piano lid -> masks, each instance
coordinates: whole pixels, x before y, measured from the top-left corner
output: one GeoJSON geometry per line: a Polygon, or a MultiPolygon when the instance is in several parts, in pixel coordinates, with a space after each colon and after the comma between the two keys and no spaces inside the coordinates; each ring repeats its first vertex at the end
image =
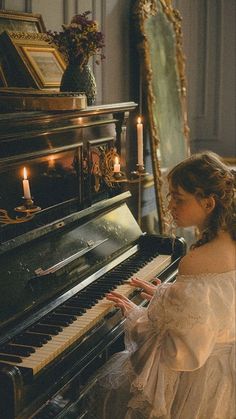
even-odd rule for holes
{"type": "Polygon", "coordinates": [[[5,328],[10,323],[38,308],[82,281],[89,275],[96,271],[134,244],[143,233],[124,200],[131,195],[127,192],[113,198],[98,203],[87,209],[69,216],[63,220],[58,221],[50,226],[46,226],[26,234],[0,246],[0,318],[1,326],[5,328]]]}

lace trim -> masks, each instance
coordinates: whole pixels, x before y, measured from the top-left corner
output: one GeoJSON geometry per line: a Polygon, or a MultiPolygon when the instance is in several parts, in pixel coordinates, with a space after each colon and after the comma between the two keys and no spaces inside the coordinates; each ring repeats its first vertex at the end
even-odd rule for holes
{"type": "Polygon", "coordinates": [[[150,321],[155,324],[159,331],[164,330],[162,331],[173,330],[183,332],[183,329],[187,331],[198,324],[201,325],[205,323],[210,317],[212,322],[214,317],[210,308],[206,301],[205,295],[201,294],[202,290],[200,289],[193,291],[192,284],[190,283],[185,286],[181,285],[181,283],[179,288],[176,281],[176,284],[164,284],[159,286],[148,308],[148,317],[150,321]]]}

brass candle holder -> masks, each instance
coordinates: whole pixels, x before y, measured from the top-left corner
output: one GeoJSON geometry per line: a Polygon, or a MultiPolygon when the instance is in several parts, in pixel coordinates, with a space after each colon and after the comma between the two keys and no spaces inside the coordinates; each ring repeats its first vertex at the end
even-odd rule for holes
{"type": "Polygon", "coordinates": [[[122,183],[122,182],[131,184],[138,183],[138,224],[141,225],[141,218],[142,206],[141,208],[142,202],[142,183],[144,178],[149,174],[145,169],[144,165],[137,164],[137,168],[136,170],[131,172],[131,177],[128,179],[124,173],[120,171],[121,172],[114,172],[112,182],[115,183],[122,183]]]}
{"type": "Polygon", "coordinates": [[[16,218],[12,218],[5,209],[1,208],[0,209],[0,224],[9,224],[7,225],[13,224],[17,224],[27,222],[31,220],[35,215],[35,214],[41,210],[42,209],[38,206],[34,205],[34,201],[31,199],[25,199],[23,196],[23,205],[17,206],[17,207],[13,209],[17,212],[22,214],[22,216],[16,216],[16,218]]]}
{"type": "Polygon", "coordinates": [[[136,175],[134,176],[140,177],[148,175],[148,174],[145,170],[145,168],[143,164],[142,165],[138,164],[137,165],[137,169],[136,171],[132,171],[131,174],[136,175]]]}
{"type": "Polygon", "coordinates": [[[116,183],[128,182],[128,181],[124,172],[120,171],[118,172],[114,172],[112,178],[113,176],[113,180],[112,181],[116,183]]]}
{"type": "Polygon", "coordinates": [[[26,216],[29,215],[33,214],[41,210],[41,207],[34,205],[34,202],[32,198],[28,198],[22,197],[23,201],[23,205],[18,206],[15,208],[14,209],[15,211],[23,213],[26,213],[26,216]]]}
{"type": "Polygon", "coordinates": [[[145,171],[145,169],[144,165],[137,164],[137,170],[130,173],[135,176],[135,179],[132,180],[131,178],[130,183],[138,183],[138,223],[141,227],[142,205],[142,182],[145,176],[147,176],[149,173],[145,171]]]}

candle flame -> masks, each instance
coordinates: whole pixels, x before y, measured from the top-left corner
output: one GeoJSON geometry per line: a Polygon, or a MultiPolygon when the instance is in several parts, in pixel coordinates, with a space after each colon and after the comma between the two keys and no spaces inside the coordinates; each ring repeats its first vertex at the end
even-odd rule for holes
{"type": "Polygon", "coordinates": [[[118,164],[119,162],[119,160],[117,156],[116,156],[114,160],[114,164],[118,164]]]}
{"type": "Polygon", "coordinates": [[[55,166],[55,161],[54,156],[49,156],[48,161],[48,165],[50,168],[54,168],[55,166]]]}
{"type": "Polygon", "coordinates": [[[25,166],[23,169],[23,176],[24,180],[27,180],[27,170],[25,166]]]}
{"type": "Polygon", "coordinates": [[[137,119],[137,123],[140,124],[141,122],[141,117],[138,117],[137,119]]]}

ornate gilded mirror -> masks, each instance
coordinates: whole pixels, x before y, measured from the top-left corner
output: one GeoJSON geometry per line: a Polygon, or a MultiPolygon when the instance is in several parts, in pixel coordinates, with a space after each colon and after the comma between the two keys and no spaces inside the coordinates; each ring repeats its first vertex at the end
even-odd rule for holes
{"type": "Polygon", "coordinates": [[[140,55],[140,74],[142,82],[143,99],[144,103],[144,114],[149,127],[150,147],[152,162],[158,217],[159,233],[164,234],[168,232],[165,216],[166,186],[166,174],[170,168],[189,155],[189,144],[186,111],[186,92],[185,63],[182,48],[181,16],[172,6],[170,0],[139,0],[135,2],[134,17],[138,33],[138,48],[140,55]]]}

